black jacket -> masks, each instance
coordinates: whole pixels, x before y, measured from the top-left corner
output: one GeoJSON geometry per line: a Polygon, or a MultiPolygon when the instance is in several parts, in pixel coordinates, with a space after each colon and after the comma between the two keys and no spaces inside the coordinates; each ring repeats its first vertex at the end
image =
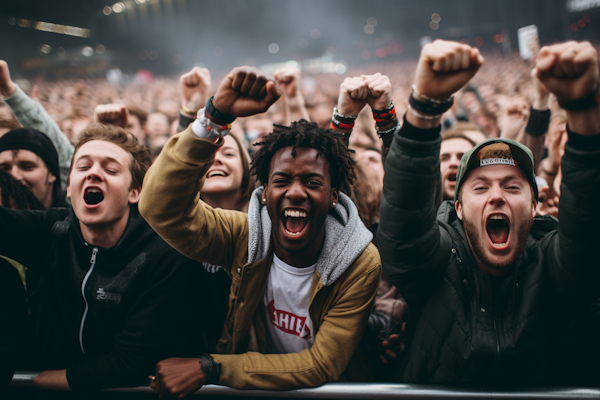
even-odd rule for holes
{"type": "Polygon", "coordinates": [[[83,240],[77,219],[71,209],[50,209],[46,211],[25,211],[0,208],[0,253],[19,262],[27,267],[28,295],[35,326],[35,361],[33,366],[42,369],[66,368],[69,385],[74,390],[98,390],[103,388],[139,385],[147,380],[147,376],[154,373],[156,362],[173,354],[173,347],[177,342],[178,320],[186,259],[165,243],[148,225],[139,214],[136,206],[132,206],[130,216],[124,233],[116,245],[107,249],[91,246],[83,240]]]}
{"type": "Polygon", "coordinates": [[[407,325],[409,344],[398,367],[397,379],[402,382],[448,384],[454,383],[487,384],[546,384],[554,375],[551,370],[560,363],[557,356],[573,322],[574,311],[591,305],[598,296],[600,262],[597,257],[600,240],[599,219],[596,209],[600,194],[600,135],[585,137],[571,133],[562,162],[563,177],[560,210],[560,223],[551,217],[537,217],[527,241],[524,253],[508,276],[496,278],[480,272],[476,266],[462,226],[451,202],[443,203],[436,216],[434,195],[439,166],[440,139],[439,129],[421,130],[406,123],[395,138],[387,158],[378,241],[384,272],[406,300],[409,312],[407,325]]]}

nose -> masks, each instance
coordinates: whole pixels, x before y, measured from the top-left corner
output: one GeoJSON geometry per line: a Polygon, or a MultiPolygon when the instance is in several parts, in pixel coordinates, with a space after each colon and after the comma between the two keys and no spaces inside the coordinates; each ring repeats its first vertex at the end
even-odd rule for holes
{"type": "Polygon", "coordinates": [[[505,200],[501,186],[499,184],[495,184],[490,188],[490,192],[489,203],[496,206],[500,206],[504,204],[505,204],[505,200]]]}
{"type": "Polygon", "coordinates": [[[102,174],[100,173],[100,169],[101,167],[97,164],[93,164],[87,172],[86,180],[93,181],[102,181],[102,174]]]}
{"type": "Polygon", "coordinates": [[[22,183],[24,183],[24,179],[20,169],[16,166],[12,166],[9,172],[10,175],[16,180],[22,183]]]}
{"type": "Polygon", "coordinates": [[[306,199],[306,193],[303,186],[302,182],[298,179],[294,179],[291,183],[289,188],[286,193],[287,198],[294,202],[300,202],[306,199]]]}
{"type": "Polygon", "coordinates": [[[454,167],[458,168],[458,167],[460,163],[460,159],[457,154],[452,154],[451,157],[450,162],[450,166],[454,166],[454,167]]]}

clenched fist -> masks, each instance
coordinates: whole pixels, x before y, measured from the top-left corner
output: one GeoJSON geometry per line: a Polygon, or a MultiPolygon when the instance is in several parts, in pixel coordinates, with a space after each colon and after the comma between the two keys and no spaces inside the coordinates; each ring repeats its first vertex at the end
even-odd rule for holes
{"type": "Polygon", "coordinates": [[[118,126],[123,128],[127,125],[129,114],[127,109],[125,105],[121,104],[105,104],[96,106],[94,113],[94,121],[103,124],[110,124],[118,126]]]}
{"type": "Polygon", "coordinates": [[[180,78],[180,87],[182,95],[182,106],[187,109],[196,112],[204,106],[208,98],[211,84],[211,79],[209,70],[205,68],[194,67],[191,71],[182,75],[180,78]]]}
{"type": "Polygon", "coordinates": [[[418,63],[415,79],[415,86],[418,92],[427,97],[438,100],[445,100],[458,91],[470,81],[484,62],[483,58],[477,49],[457,42],[437,40],[423,47],[418,63]]]}

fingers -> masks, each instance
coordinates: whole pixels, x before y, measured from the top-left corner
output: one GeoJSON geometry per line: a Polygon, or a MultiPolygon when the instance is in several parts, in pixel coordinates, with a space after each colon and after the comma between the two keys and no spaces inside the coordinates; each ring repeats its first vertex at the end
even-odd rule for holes
{"type": "Polygon", "coordinates": [[[475,68],[479,68],[483,63],[483,58],[477,49],[457,42],[437,40],[436,41],[423,47],[421,58],[432,66],[430,67],[436,72],[453,72],[475,68]]]}

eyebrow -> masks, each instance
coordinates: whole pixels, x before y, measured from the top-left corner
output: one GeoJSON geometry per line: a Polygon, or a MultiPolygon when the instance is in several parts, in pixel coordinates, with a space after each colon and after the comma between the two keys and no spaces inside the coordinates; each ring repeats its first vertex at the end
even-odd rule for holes
{"type": "MultiPolygon", "coordinates": [[[[107,161],[114,162],[122,166],[122,165],[119,161],[114,158],[110,157],[102,157],[103,162],[104,161],[107,161]]],[[[76,161],[78,161],[82,159],[90,159],[94,158],[90,155],[85,154],[80,156],[79,156],[76,161]]]]}
{"type": "MultiPolygon", "coordinates": [[[[301,178],[305,179],[309,178],[318,177],[324,179],[326,178],[321,174],[317,173],[306,173],[308,174],[301,175],[301,178]]],[[[291,175],[283,172],[277,171],[271,175],[271,177],[278,176],[287,177],[285,178],[290,178],[293,176],[291,175]]]]}

